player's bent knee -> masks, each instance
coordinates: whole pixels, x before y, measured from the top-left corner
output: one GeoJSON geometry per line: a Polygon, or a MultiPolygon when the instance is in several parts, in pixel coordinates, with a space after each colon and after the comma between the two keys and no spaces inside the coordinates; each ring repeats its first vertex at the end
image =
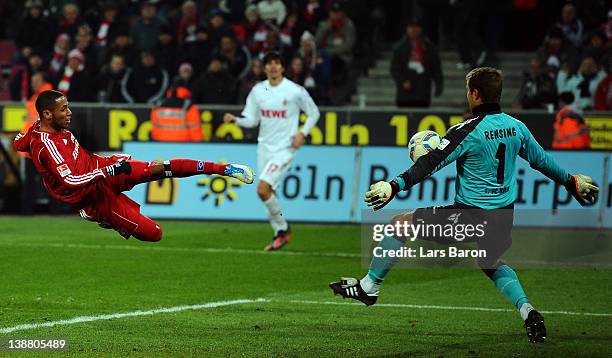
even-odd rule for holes
{"type": "Polygon", "coordinates": [[[268,200],[271,196],[272,194],[272,190],[270,186],[268,184],[260,182],[258,185],[257,189],[257,193],[261,200],[264,201],[268,200]]]}
{"type": "Polygon", "coordinates": [[[149,163],[150,168],[151,172],[155,175],[160,175],[164,173],[164,166],[163,162],[158,160],[154,160],[149,163]]]}

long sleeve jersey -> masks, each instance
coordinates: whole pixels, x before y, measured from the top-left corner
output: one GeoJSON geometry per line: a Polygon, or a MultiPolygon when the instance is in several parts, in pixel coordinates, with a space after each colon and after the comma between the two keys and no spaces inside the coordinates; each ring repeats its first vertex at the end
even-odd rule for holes
{"type": "Polygon", "coordinates": [[[318,108],[306,90],[284,77],[278,85],[273,86],[266,80],[255,85],[247,97],[246,104],[242,112],[242,117],[237,117],[237,124],[243,127],[254,127],[259,126],[258,144],[264,150],[270,153],[285,150],[291,147],[293,136],[298,133],[300,111],[304,111],[308,117],[301,131],[306,136],[315,125],[321,115],[318,108]]]}
{"type": "Polygon", "coordinates": [[[524,123],[502,112],[498,104],[487,103],[476,107],[473,112],[476,116],[450,128],[437,148],[430,153],[419,158],[413,166],[396,178],[401,190],[406,190],[454,161],[457,161],[457,179],[455,183],[456,194],[455,202],[485,209],[492,209],[504,207],[513,203],[517,194],[516,159],[518,155],[529,162],[531,167],[539,171],[556,182],[562,184],[566,182],[569,176],[568,172],[559,166],[534,138],[524,123]]]}

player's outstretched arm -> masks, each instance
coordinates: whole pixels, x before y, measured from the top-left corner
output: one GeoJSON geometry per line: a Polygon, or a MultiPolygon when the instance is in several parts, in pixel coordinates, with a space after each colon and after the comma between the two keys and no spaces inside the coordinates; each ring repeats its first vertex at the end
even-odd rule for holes
{"type": "Polygon", "coordinates": [[[235,116],[227,112],[224,116],[224,123],[235,123],[241,127],[250,128],[256,127],[259,123],[259,113],[258,106],[255,99],[255,92],[258,86],[255,86],[251,91],[247,97],[245,106],[240,117],[235,116]]]}
{"type": "Polygon", "coordinates": [[[442,168],[456,160],[467,152],[477,140],[470,135],[480,119],[476,118],[464,122],[450,128],[446,134],[442,139],[439,146],[429,154],[422,156],[415,162],[413,166],[389,182],[382,181],[372,185],[366,194],[365,201],[368,206],[373,206],[375,210],[379,210],[388,204],[395,196],[397,192],[410,189],[413,186],[419,183],[442,168]]]}
{"type": "Polygon", "coordinates": [[[571,175],[564,169],[559,166],[556,162],[540,145],[535,139],[523,123],[521,127],[524,137],[522,146],[519,152],[519,156],[528,161],[531,167],[539,171],[546,176],[559,184],[564,185],[570,194],[583,206],[596,201],[599,188],[592,183],[591,177],[581,174],[571,175]]]}

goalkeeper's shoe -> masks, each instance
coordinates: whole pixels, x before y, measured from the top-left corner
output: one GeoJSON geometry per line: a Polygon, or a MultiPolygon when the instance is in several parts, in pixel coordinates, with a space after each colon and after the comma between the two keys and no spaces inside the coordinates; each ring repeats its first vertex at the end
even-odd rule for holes
{"type": "Polygon", "coordinates": [[[543,342],[546,338],[546,329],[544,323],[544,319],[542,315],[536,310],[529,311],[528,317],[525,321],[525,328],[530,342],[535,343],[543,342]]]}
{"type": "Polygon", "coordinates": [[[360,281],[354,278],[341,278],[339,282],[333,282],[328,285],[333,291],[335,295],[340,295],[344,298],[349,298],[357,300],[369,306],[375,304],[377,300],[378,296],[378,291],[370,294],[366,293],[362,288],[360,284],[360,281]]]}
{"type": "Polygon", "coordinates": [[[266,251],[275,251],[279,250],[288,243],[291,239],[291,231],[289,226],[288,225],[287,230],[279,230],[276,235],[269,244],[264,247],[265,252],[266,251]]]}
{"type": "Polygon", "coordinates": [[[237,164],[228,164],[225,168],[224,174],[231,177],[235,178],[244,183],[248,184],[252,184],[254,181],[255,174],[251,168],[245,165],[237,164]]]}

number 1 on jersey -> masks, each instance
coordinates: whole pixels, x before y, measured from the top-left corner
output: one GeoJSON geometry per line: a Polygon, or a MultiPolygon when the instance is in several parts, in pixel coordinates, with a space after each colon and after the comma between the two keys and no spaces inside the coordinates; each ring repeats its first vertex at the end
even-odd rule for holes
{"type": "Polygon", "coordinates": [[[502,184],[504,183],[505,169],[505,156],[506,146],[504,143],[500,143],[498,147],[498,149],[496,153],[495,158],[499,160],[497,171],[497,183],[502,184]]]}

